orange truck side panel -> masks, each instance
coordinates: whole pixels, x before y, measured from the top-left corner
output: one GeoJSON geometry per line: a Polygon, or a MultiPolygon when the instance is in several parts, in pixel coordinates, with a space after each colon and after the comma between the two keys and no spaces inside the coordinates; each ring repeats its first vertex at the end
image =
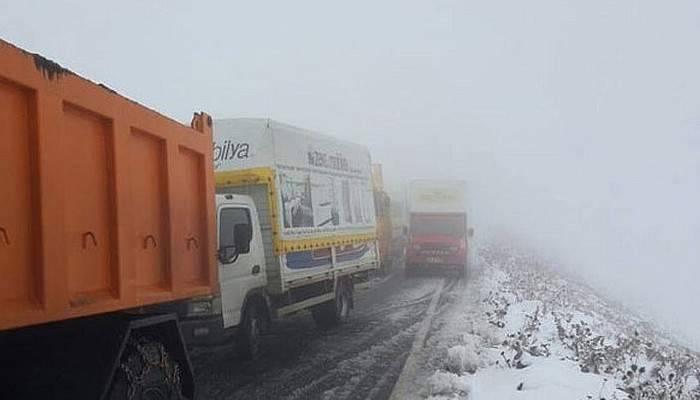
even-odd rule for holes
{"type": "Polygon", "coordinates": [[[0,198],[3,204],[0,209],[0,263],[3,279],[0,279],[0,300],[3,304],[14,305],[26,304],[35,300],[38,295],[36,282],[37,278],[37,237],[35,230],[34,200],[36,191],[33,169],[35,162],[35,137],[30,122],[33,116],[32,104],[34,99],[31,92],[20,86],[8,82],[0,81],[0,125],[2,129],[0,136],[0,198]]]}
{"type": "Polygon", "coordinates": [[[132,308],[212,293],[217,290],[215,223],[211,119],[205,114],[197,114],[191,129],[74,74],[49,61],[0,40],[0,207],[0,330],[132,308]]]}
{"type": "Polygon", "coordinates": [[[131,129],[128,141],[129,172],[128,176],[130,193],[135,206],[134,211],[134,234],[131,238],[130,246],[136,249],[136,255],[134,261],[135,268],[132,270],[129,278],[140,288],[155,290],[165,290],[169,288],[168,281],[168,248],[167,199],[166,146],[165,141],[152,134],[136,129],[131,129]]]}

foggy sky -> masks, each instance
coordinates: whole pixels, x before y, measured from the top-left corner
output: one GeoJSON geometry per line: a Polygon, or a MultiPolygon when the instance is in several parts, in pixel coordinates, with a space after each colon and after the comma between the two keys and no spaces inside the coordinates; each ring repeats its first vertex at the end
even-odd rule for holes
{"type": "Polygon", "coordinates": [[[700,89],[700,3],[696,1],[501,1],[479,2],[453,1],[255,2],[111,2],[99,5],[88,2],[15,2],[0,0],[0,38],[55,60],[70,69],[185,123],[195,111],[203,110],[217,117],[268,117],[367,144],[375,161],[385,164],[386,181],[396,190],[406,178],[454,177],[468,180],[472,217],[478,236],[503,229],[559,261],[559,265],[700,344],[699,282],[700,246],[700,89]]]}

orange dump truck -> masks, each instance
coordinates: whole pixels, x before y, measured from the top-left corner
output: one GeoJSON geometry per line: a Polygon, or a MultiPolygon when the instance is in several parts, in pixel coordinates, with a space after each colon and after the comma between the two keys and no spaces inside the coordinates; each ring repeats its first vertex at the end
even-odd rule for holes
{"type": "Polygon", "coordinates": [[[204,114],[196,114],[189,128],[119,95],[108,88],[86,80],[48,60],[0,41],[0,279],[0,398],[110,398],[143,398],[157,392],[165,398],[195,397],[192,371],[175,316],[145,312],[149,306],[214,293],[217,289],[216,240],[211,118],[204,114]]]}

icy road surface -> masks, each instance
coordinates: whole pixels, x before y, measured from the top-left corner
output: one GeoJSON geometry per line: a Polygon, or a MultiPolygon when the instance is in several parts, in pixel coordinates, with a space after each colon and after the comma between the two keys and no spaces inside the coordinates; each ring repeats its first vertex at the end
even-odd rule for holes
{"type": "Polygon", "coordinates": [[[400,270],[387,279],[373,282],[369,290],[357,294],[352,315],[347,324],[330,330],[317,329],[309,313],[277,320],[271,332],[263,338],[261,358],[253,363],[238,359],[232,348],[225,346],[212,349],[197,349],[192,359],[196,374],[200,399],[388,399],[414,341],[414,336],[424,322],[427,310],[434,297],[442,298],[461,287],[455,277],[423,277],[406,279],[400,270]]]}

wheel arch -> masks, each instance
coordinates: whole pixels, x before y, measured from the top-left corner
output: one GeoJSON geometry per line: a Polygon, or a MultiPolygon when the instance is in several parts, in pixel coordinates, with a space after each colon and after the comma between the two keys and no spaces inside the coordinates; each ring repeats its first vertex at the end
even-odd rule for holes
{"type": "Polygon", "coordinates": [[[242,308],[241,318],[239,324],[245,321],[246,315],[250,306],[255,306],[263,316],[266,323],[270,324],[272,320],[271,304],[269,297],[263,288],[256,288],[251,290],[246,294],[242,308]]]}
{"type": "Polygon", "coordinates": [[[349,291],[350,297],[350,305],[351,309],[354,309],[354,283],[352,275],[344,275],[336,278],[335,289],[337,292],[338,288],[342,288],[349,291]]]}

